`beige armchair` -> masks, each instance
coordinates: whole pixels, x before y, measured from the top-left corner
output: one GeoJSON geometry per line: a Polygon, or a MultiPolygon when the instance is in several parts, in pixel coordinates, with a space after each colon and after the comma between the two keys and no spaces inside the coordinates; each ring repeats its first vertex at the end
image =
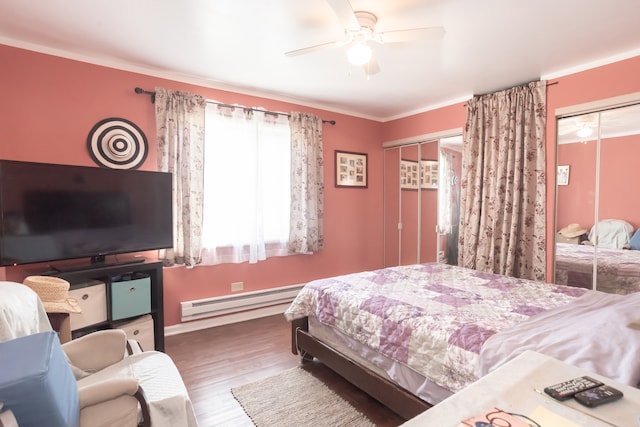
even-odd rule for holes
{"type": "MultiPolygon", "coordinates": [[[[197,423],[192,405],[180,374],[169,356],[157,351],[143,351],[126,338],[124,331],[116,329],[95,332],[61,345],[77,382],[80,408],[80,427],[104,426],[133,427],[138,425],[158,427],[196,427],[197,423]]],[[[24,285],[10,282],[0,282],[0,341],[11,339],[51,329],[42,304],[37,294],[24,285]]]]}
{"type": "Polygon", "coordinates": [[[138,380],[134,375],[126,354],[126,347],[127,343],[126,334],[120,329],[98,331],[61,345],[68,358],[77,382],[80,407],[80,426],[84,427],[101,426],[136,426],[139,420],[138,411],[138,404],[140,404],[141,425],[146,426],[151,425],[147,402],[138,380]]]}

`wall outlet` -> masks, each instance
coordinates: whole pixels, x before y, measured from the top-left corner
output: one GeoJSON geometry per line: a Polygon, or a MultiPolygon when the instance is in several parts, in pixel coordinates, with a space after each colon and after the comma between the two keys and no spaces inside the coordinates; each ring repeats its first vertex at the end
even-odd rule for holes
{"type": "Polygon", "coordinates": [[[233,292],[242,291],[244,287],[244,283],[242,282],[235,282],[231,283],[231,291],[233,292]]]}

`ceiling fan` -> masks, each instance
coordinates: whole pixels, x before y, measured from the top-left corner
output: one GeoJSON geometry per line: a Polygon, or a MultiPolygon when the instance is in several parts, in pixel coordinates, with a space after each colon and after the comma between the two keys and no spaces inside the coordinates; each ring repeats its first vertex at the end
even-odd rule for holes
{"type": "Polygon", "coordinates": [[[592,135],[598,126],[598,119],[596,115],[588,114],[583,116],[564,118],[558,121],[558,135],[561,136],[575,135],[580,138],[583,139],[587,138],[592,135]]]}
{"type": "Polygon", "coordinates": [[[357,66],[362,66],[367,76],[380,72],[380,68],[371,48],[370,43],[382,44],[408,42],[419,40],[439,39],[445,34],[444,27],[427,27],[404,29],[380,32],[375,27],[379,18],[374,14],[366,11],[354,11],[348,0],[327,0],[346,30],[344,39],[324,43],[286,52],[285,55],[292,57],[329,48],[339,48],[348,45],[347,56],[350,63],[357,66]]]}

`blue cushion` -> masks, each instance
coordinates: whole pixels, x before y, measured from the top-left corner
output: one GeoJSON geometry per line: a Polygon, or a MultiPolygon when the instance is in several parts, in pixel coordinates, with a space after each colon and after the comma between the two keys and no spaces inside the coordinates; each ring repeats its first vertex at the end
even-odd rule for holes
{"type": "Polygon", "coordinates": [[[12,410],[20,427],[39,426],[61,427],[66,426],[75,427],[79,426],[79,402],[77,384],[56,333],[49,331],[18,338],[0,343],[0,360],[2,364],[0,371],[0,401],[4,402],[4,409],[12,410]]]}
{"type": "Polygon", "coordinates": [[[630,240],[630,245],[631,249],[636,250],[640,250],[640,227],[635,233],[630,240]]]}

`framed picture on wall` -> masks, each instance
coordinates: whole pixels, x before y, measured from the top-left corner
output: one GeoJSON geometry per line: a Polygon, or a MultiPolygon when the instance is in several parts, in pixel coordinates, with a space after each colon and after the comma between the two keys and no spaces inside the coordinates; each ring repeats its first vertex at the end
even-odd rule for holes
{"type": "Polygon", "coordinates": [[[438,161],[432,160],[420,160],[420,189],[438,189],[438,161]]]}
{"type": "Polygon", "coordinates": [[[367,154],[335,150],[335,187],[346,187],[367,188],[368,184],[367,159],[367,154]]]}
{"type": "Polygon", "coordinates": [[[563,165],[557,167],[557,185],[568,185],[569,183],[569,172],[570,168],[569,165],[563,165]]]}
{"type": "Polygon", "coordinates": [[[417,161],[401,159],[400,164],[400,188],[403,190],[419,190],[419,164],[417,161]]]}

